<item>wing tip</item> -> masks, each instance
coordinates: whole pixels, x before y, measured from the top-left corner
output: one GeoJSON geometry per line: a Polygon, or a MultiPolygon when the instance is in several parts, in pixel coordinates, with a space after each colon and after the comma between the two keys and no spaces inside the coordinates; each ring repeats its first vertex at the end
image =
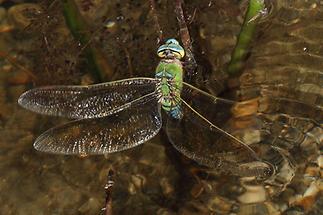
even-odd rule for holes
{"type": "Polygon", "coordinates": [[[22,107],[26,109],[32,110],[31,103],[32,103],[32,99],[37,96],[36,91],[37,93],[36,89],[31,89],[29,90],[28,90],[20,95],[17,101],[18,104],[22,107]]]}
{"type": "Polygon", "coordinates": [[[38,137],[36,139],[33,144],[33,146],[37,151],[46,152],[48,151],[46,150],[44,150],[43,141],[44,143],[43,139],[44,141],[44,134],[43,134],[38,137]]]}
{"type": "Polygon", "coordinates": [[[54,154],[67,154],[65,150],[63,152],[61,149],[60,151],[58,146],[55,147],[55,145],[58,145],[54,142],[56,141],[52,139],[48,133],[51,130],[49,130],[47,131],[39,136],[40,137],[37,137],[33,144],[34,149],[38,150],[37,151],[54,154]]]}
{"type": "Polygon", "coordinates": [[[19,96],[17,103],[21,106],[25,108],[28,106],[28,95],[30,91],[27,91],[25,92],[19,96]]]}

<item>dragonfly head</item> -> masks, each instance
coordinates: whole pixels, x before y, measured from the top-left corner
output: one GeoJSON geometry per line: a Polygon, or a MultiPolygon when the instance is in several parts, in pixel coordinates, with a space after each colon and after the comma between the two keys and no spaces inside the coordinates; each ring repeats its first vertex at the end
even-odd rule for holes
{"type": "Polygon", "coordinates": [[[170,59],[174,58],[178,59],[182,59],[185,55],[185,53],[184,49],[179,43],[176,39],[168,39],[165,43],[159,47],[157,51],[157,55],[161,58],[165,58],[170,59]]]}

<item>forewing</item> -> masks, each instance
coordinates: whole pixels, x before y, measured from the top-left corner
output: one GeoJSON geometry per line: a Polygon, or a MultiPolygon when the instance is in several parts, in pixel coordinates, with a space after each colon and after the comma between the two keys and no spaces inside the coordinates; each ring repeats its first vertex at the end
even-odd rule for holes
{"type": "Polygon", "coordinates": [[[145,142],[155,136],[161,128],[162,124],[160,112],[160,107],[157,103],[157,98],[156,94],[152,93],[138,100],[128,108],[114,114],[101,118],[76,120],[66,124],[50,129],[37,138],[34,144],[34,146],[37,150],[45,152],[61,154],[79,154],[83,155],[92,154],[105,154],[120,151],[134,147],[145,142]]]}
{"type": "Polygon", "coordinates": [[[155,79],[149,78],[133,78],[87,86],[53,86],[36,88],[28,91],[21,95],[18,101],[19,104],[25,108],[38,113],[55,116],[59,116],[77,119],[104,117],[122,110],[128,107],[126,104],[142,96],[150,93],[155,90],[155,79]]]}
{"type": "Polygon", "coordinates": [[[260,176],[264,177],[270,173],[271,167],[262,161],[251,147],[253,139],[242,135],[248,130],[254,127],[249,128],[248,125],[249,116],[245,116],[242,122],[232,125],[232,120],[235,116],[236,109],[239,105],[239,103],[215,97],[210,95],[203,91],[199,90],[186,84],[183,89],[182,103],[181,107],[183,112],[183,118],[180,120],[169,118],[167,122],[167,134],[174,147],[186,156],[202,164],[212,168],[218,168],[235,174],[253,176],[260,176]],[[188,102],[183,99],[186,98],[188,102]],[[235,130],[232,129],[234,126],[235,130]]]}

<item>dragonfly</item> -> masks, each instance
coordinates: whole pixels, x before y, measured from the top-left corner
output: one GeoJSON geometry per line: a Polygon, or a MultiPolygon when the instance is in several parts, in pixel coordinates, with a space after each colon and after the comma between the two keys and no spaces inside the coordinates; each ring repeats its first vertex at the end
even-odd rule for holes
{"type": "Polygon", "coordinates": [[[79,155],[107,154],[122,151],[143,144],[158,134],[164,124],[166,124],[166,133],[171,143],[176,149],[187,157],[204,166],[215,168],[225,168],[235,172],[248,172],[248,174],[260,175],[267,174],[268,168],[251,147],[243,141],[225,130],[226,123],[233,115],[231,109],[240,103],[234,101],[214,96],[183,81],[184,68],[181,60],[185,55],[185,50],[176,39],[169,39],[157,49],[157,54],[161,59],[156,69],[154,78],[144,77],[138,77],[85,86],[50,86],[31,89],[20,96],[18,103],[23,107],[34,112],[47,115],[65,117],[73,120],[68,123],[51,128],[39,136],[34,143],[34,148],[39,151],[58,154],[79,155]],[[211,112],[216,123],[210,121],[208,117],[211,112]]]}

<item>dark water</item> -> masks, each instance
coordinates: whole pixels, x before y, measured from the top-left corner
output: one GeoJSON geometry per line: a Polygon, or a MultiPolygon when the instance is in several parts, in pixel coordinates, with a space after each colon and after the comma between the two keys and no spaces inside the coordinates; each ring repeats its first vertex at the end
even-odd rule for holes
{"type": "MultiPolygon", "coordinates": [[[[319,214],[322,209],[322,173],[323,157],[320,151],[322,147],[322,98],[323,74],[321,68],[323,57],[321,37],[323,30],[323,6],[321,1],[292,1],[284,0],[267,3],[267,13],[261,18],[251,50],[241,76],[229,80],[233,87],[221,94],[234,95],[242,100],[256,101],[262,127],[250,133],[250,139],[266,139],[261,147],[263,156],[276,168],[275,175],[259,183],[252,178],[240,177],[204,168],[188,160],[171,148],[164,131],[147,143],[130,150],[105,156],[75,157],[43,154],[34,150],[32,144],[36,137],[49,128],[65,120],[37,115],[23,109],[16,104],[18,96],[32,86],[55,84],[88,84],[94,82],[93,74],[85,65],[82,49],[73,39],[66,27],[59,2],[52,5],[47,11],[37,16],[31,11],[21,12],[6,2],[6,9],[0,7],[0,51],[1,56],[0,67],[0,214],[99,214],[105,200],[104,186],[108,170],[113,168],[115,173],[112,197],[113,214],[319,214]],[[38,17],[34,23],[26,28],[26,23],[32,17],[38,17]]],[[[90,45],[98,43],[113,73],[106,74],[110,80],[139,76],[152,76],[159,59],[155,56],[157,45],[157,34],[148,1],[79,1],[90,24],[90,33],[94,35],[90,45]]],[[[223,90],[223,83],[229,78],[224,74],[243,19],[247,1],[185,1],[185,11],[190,20],[189,28],[193,42],[194,54],[199,65],[197,74],[190,75],[191,83],[213,93],[223,90]]],[[[172,1],[158,1],[157,7],[159,20],[165,38],[178,37],[178,29],[172,1]]],[[[38,5],[19,5],[26,8],[38,8],[38,5]]]]}

